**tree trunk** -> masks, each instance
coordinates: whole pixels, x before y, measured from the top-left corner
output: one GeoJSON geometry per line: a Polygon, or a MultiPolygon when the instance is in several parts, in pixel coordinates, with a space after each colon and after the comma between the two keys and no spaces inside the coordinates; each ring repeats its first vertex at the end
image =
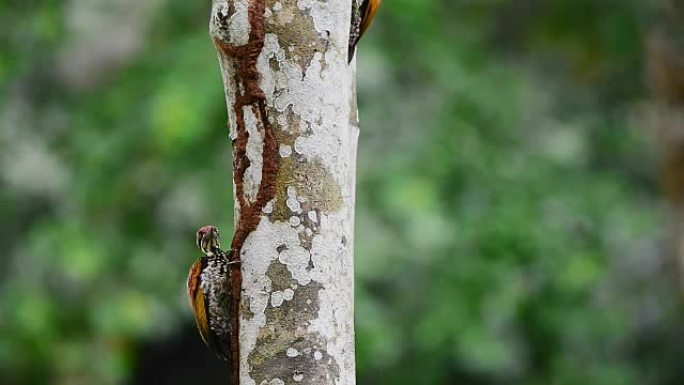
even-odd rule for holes
{"type": "Polygon", "coordinates": [[[210,33],[217,48],[229,114],[230,136],[233,142],[233,170],[236,228],[232,243],[233,257],[242,261],[234,266],[233,310],[239,305],[240,312],[233,322],[233,330],[239,330],[233,341],[233,384],[355,384],[353,313],[353,232],[356,146],[358,134],[353,65],[346,64],[351,8],[351,1],[285,0],[214,0],[210,22],[210,33]]]}

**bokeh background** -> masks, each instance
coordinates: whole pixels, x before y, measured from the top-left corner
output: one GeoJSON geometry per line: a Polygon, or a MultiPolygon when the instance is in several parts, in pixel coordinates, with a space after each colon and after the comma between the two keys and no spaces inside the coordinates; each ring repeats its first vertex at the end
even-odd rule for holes
{"type": "MultiPolygon", "coordinates": [[[[356,245],[356,319],[358,384],[606,384],[684,384],[684,332],[677,241],[684,238],[681,172],[684,168],[684,33],[684,4],[665,0],[386,0],[358,53],[358,91],[362,129],[359,146],[356,245]]],[[[209,0],[5,0],[0,9],[0,384],[227,384],[227,371],[200,343],[183,290],[187,269],[197,255],[192,238],[196,227],[211,222],[230,234],[232,215],[230,143],[226,131],[226,111],[216,56],[207,34],[209,0]]]]}

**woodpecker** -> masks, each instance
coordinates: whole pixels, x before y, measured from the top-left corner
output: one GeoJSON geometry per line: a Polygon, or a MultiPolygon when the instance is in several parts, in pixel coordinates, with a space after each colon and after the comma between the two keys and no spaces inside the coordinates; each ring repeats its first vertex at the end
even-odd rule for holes
{"type": "Polygon", "coordinates": [[[350,63],[353,59],[357,44],[370,25],[382,1],[383,0],[352,0],[352,13],[348,51],[348,62],[350,63]]]}
{"type": "Polygon", "coordinates": [[[201,336],[205,343],[219,358],[230,362],[231,320],[233,313],[231,306],[231,275],[230,262],[230,255],[220,248],[218,228],[210,225],[199,228],[196,234],[196,243],[204,255],[195,262],[190,269],[187,281],[187,292],[191,307],[195,315],[197,326],[201,336]]]}

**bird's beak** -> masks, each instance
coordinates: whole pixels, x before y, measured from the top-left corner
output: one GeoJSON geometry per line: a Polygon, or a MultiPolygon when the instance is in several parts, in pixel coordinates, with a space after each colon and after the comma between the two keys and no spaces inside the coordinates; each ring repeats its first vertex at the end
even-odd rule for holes
{"type": "Polygon", "coordinates": [[[205,235],[202,240],[202,249],[207,255],[211,255],[213,253],[213,249],[216,248],[220,247],[219,238],[217,233],[213,232],[205,235]]]}

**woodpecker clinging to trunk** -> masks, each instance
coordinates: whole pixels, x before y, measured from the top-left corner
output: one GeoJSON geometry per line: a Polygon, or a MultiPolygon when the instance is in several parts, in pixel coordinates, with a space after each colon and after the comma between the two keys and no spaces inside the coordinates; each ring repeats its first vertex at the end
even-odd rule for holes
{"type": "Polygon", "coordinates": [[[352,0],[352,13],[348,51],[348,63],[352,61],[358,42],[370,25],[382,1],[383,0],[352,0]]]}
{"type": "Polygon", "coordinates": [[[187,293],[201,337],[211,350],[220,358],[230,362],[231,321],[233,313],[231,306],[231,273],[229,257],[230,255],[220,248],[218,229],[213,226],[204,226],[196,232],[196,244],[205,255],[192,264],[187,281],[187,293]]]}

